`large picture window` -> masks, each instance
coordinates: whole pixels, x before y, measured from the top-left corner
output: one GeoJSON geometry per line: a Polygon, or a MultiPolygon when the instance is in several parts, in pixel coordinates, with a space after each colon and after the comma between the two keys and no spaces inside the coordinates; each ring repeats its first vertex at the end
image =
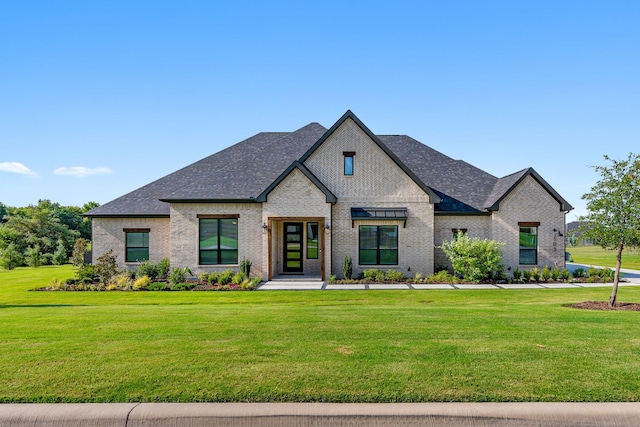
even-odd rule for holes
{"type": "Polygon", "coordinates": [[[149,230],[147,229],[140,230],[136,229],[125,229],[125,262],[141,262],[149,260],[149,230]]]}
{"type": "Polygon", "coordinates": [[[394,265],[398,264],[398,227],[394,225],[361,225],[359,228],[359,261],[360,265],[394,265]]]}
{"type": "Polygon", "coordinates": [[[199,247],[199,265],[238,264],[238,218],[200,218],[199,247]]]}
{"type": "Polygon", "coordinates": [[[519,263],[522,265],[537,265],[537,241],[538,229],[537,225],[527,225],[520,225],[519,230],[519,263]]]}

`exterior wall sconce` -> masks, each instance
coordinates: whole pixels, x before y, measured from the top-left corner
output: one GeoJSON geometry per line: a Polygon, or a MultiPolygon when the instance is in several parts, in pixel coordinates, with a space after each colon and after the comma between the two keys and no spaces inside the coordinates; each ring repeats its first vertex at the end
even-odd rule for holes
{"type": "Polygon", "coordinates": [[[263,234],[266,234],[268,230],[268,227],[265,222],[264,224],[263,222],[262,229],[263,234]]]}
{"type": "Polygon", "coordinates": [[[327,234],[329,232],[331,228],[329,224],[328,223],[324,225],[324,229],[327,234]]]}

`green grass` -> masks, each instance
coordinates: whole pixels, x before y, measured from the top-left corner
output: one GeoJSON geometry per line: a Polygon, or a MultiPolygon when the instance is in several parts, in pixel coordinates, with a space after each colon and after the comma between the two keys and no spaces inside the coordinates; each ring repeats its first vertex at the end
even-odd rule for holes
{"type": "MultiPolygon", "coordinates": [[[[586,300],[607,300],[610,288],[538,290],[399,291],[138,292],[28,292],[33,288],[46,285],[50,277],[70,277],[73,270],[69,266],[0,271],[0,402],[259,401],[407,402],[421,401],[640,401],[640,340],[637,329],[640,313],[581,311],[563,305],[586,300]]],[[[620,288],[620,301],[640,301],[640,288],[620,288]]]]}
{"type": "MultiPolygon", "coordinates": [[[[616,262],[616,251],[603,249],[599,246],[582,246],[572,247],[568,246],[566,250],[571,253],[571,257],[575,263],[589,265],[615,268],[616,262]]],[[[622,268],[635,269],[640,270],[640,252],[625,250],[622,259],[622,268]]]]}

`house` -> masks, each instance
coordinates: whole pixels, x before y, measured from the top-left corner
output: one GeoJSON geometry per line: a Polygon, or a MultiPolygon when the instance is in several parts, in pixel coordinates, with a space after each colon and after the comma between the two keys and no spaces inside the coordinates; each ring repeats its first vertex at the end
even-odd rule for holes
{"type": "Polygon", "coordinates": [[[432,274],[436,266],[448,264],[439,246],[460,230],[472,237],[489,238],[505,242],[503,262],[507,269],[541,266],[564,266],[565,245],[560,231],[565,229],[565,214],[573,208],[531,167],[499,179],[461,160],[454,160],[405,135],[375,135],[349,110],[329,129],[313,122],[293,132],[267,132],[258,134],[90,211],[87,215],[92,218],[94,260],[112,248],[120,265],[134,268],[141,260],[169,258],[173,267],[188,267],[195,273],[236,269],[244,258],[252,262],[252,272],[266,280],[289,274],[318,277],[324,280],[333,274],[341,278],[344,256],[352,256],[354,275],[371,268],[400,270],[407,276],[432,274]]]}

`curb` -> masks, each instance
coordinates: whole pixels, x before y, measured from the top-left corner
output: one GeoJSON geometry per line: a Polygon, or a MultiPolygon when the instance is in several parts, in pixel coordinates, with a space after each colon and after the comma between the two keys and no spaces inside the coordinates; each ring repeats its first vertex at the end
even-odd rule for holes
{"type": "Polygon", "coordinates": [[[188,403],[44,404],[0,404],[0,426],[5,427],[73,427],[78,426],[101,427],[189,427],[212,426],[238,427],[255,426],[277,427],[300,426],[467,426],[481,427],[520,426],[530,427],[559,426],[640,426],[640,403],[394,403],[382,404],[350,403],[188,403]]]}

